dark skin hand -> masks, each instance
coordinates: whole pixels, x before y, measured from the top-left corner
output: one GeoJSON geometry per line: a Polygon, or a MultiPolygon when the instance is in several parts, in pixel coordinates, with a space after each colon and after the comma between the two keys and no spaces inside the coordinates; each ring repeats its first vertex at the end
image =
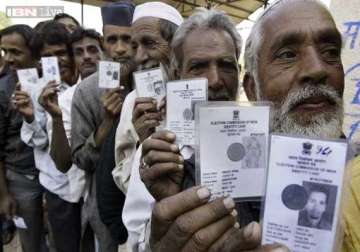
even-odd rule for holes
{"type": "Polygon", "coordinates": [[[157,103],[155,99],[147,97],[138,97],[135,101],[132,120],[134,127],[139,137],[139,140],[141,143],[147,138],[154,132],[156,127],[160,125],[160,121],[162,120],[161,114],[158,110],[157,103]]]}
{"type": "Polygon", "coordinates": [[[27,123],[31,123],[34,119],[34,109],[32,101],[30,95],[25,91],[21,90],[21,88],[20,83],[18,83],[15,90],[14,95],[13,103],[18,111],[21,113],[27,123]]]}
{"type": "Polygon", "coordinates": [[[272,252],[289,251],[281,245],[271,245],[261,246],[261,228],[259,224],[254,222],[240,230],[236,220],[235,203],[229,198],[219,198],[209,202],[210,193],[206,188],[194,187],[182,192],[183,170],[183,159],[175,142],[176,135],[169,131],[158,131],[144,141],[142,149],[142,164],[140,170],[140,176],[149,191],[156,201],[152,215],[150,244],[153,251],[221,251],[272,252]]]}
{"type": "Polygon", "coordinates": [[[147,164],[147,167],[141,167],[140,172],[141,178],[148,190],[157,201],[176,194],[181,191],[181,185],[184,174],[183,170],[184,166],[184,159],[180,153],[179,147],[174,143],[176,138],[175,134],[169,131],[157,131],[143,142],[142,151],[142,161],[147,164]]]}
{"type": "Polygon", "coordinates": [[[104,119],[99,127],[96,132],[95,137],[95,141],[97,146],[101,146],[116,120],[119,116],[121,111],[124,99],[126,95],[125,87],[121,86],[110,90],[107,90],[101,98],[105,112],[104,119]]]}
{"type": "Polygon", "coordinates": [[[210,192],[204,187],[194,187],[170,197],[163,199],[155,204],[152,215],[150,245],[153,252],[172,251],[214,251],[225,252],[229,251],[264,252],[288,252],[289,250],[280,245],[271,245],[261,246],[261,229],[259,224],[254,222],[240,230],[236,220],[237,212],[234,210],[235,204],[230,198],[219,198],[209,202],[210,192]]]}
{"type": "Polygon", "coordinates": [[[59,85],[54,81],[50,81],[44,88],[42,91],[38,100],[39,104],[54,118],[55,117],[61,117],[62,113],[60,108],[58,104],[58,96],[59,88],[58,90],[59,85]]]}
{"type": "Polygon", "coordinates": [[[42,91],[39,98],[39,102],[52,118],[52,139],[50,149],[50,154],[55,163],[58,170],[65,173],[70,169],[72,165],[71,150],[66,134],[62,118],[62,112],[58,103],[58,94],[59,90],[58,87],[59,85],[54,82],[49,82],[42,91]]]}

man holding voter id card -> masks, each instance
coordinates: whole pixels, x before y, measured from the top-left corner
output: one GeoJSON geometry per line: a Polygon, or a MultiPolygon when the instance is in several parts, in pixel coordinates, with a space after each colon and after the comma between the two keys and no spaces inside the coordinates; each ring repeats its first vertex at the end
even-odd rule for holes
{"type": "MultiPolygon", "coordinates": [[[[344,85],[344,73],[340,56],[341,52],[341,36],[328,10],[318,1],[283,0],[277,2],[265,11],[254,26],[246,47],[246,75],[244,79],[244,88],[249,100],[254,102],[269,101],[273,103],[271,131],[279,133],[308,137],[339,139],[342,135],[342,96],[344,85]]],[[[201,251],[288,251],[279,245],[261,245],[261,226],[256,222],[251,222],[260,218],[260,203],[243,201],[239,204],[228,197],[222,197],[209,201],[212,196],[208,187],[194,187],[196,178],[194,160],[188,148],[184,148],[176,143],[177,135],[168,131],[158,131],[142,143],[141,154],[136,154],[129,186],[127,201],[131,200],[133,183],[140,192],[140,177],[145,184],[150,195],[142,194],[142,203],[152,214],[135,217],[144,221],[139,227],[142,239],[138,243],[138,247],[145,250],[150,248],[154,251],[172,250],[201,251]],[[135,173],[138,168],[140,174],[135,173]]],[[[237,43],[225,24],[227,19],[224,15],[204,11],[193,15],[181,25],[174,37],[172,44],[174,69],[180,79],[199,77],[207,77],[209,87],[209,100],[234,100],[238,86],[238,65],[231,63],[237,59],[237,43]],[[204,38],[199,42],[198,37],[204,38]]],[[[237,146],[229,156],[233,159],[244,156],[241,146],[237,146]]],[[[316,150],[323,155],[329,155],[326,148],[316,150]]],[[[234,120],[242,115],[241,110],[239,114],[234,112],[234,120]]],[[[125,202],[125,207],[137,204],[125,202]]],[[[257,147],[256,153],[261,153],[261,147],[257,147]]]]}
{"type": "MultiPolygon", "coordinates": [[[[150,241],[153,250],[157,252],[158,246],[163,246],[160,239],[163,233],[173,229],[162,221],[166,216],[158,211],[170,207],[176,212],[174,218],[178,215],[180,216],[188,210],[194,209],[194,226],[189,228],[190,233],[208,223],[219,221],[209,229],[209,233],[213,233],[214,237],[221,238],[218,243],[214,243],[212,249],[219,250],[225,239],[230,247],[239,242],[250,248],[257,245],[260,233],[259,226],[254,224],[250,225],[247,233],[250,238],[244,242],[244,231],[239,229],[239,224],[235,224],[235,216],[239,214],[234,210],[235,204],[231,198],[221,198],[205,205],[210,195],[206,188],[193,187],[189,190],[182,193],[183,185],[187,188],[193,186],[195,177],[193,166],[193,156],[194,150],[189,146],[178,147],[175,143],[175,134],[164,130],[156,132],[139,147],[135,157],[123,214],[125,224],[129,230],[129,244],[135,250],[146,251],[150,249],[147,237],[151,236],[150,241]],[[139,169],[139,161],[142,154],[142,164],[140,170],[141,176],[151,195],[147,192],[140,180],[139,169]],[[152,205],[155,199],[159,202],[154,205],[155,209],[151,218],[152,205]],[[229,240],[233,234],[239,234],[237,238],[231,241],[229,240]],[[197,190],[199,190],[200,199],[198,198],[197,190]],[[218,212],[213,214],[213,208],[218,212]],[[161,231],[155,229],[163,227],[161,231]]],[[[239,81],[238,77],[239,71],[237,60],[240,52],[241,40],[234,26],[225,14],[214,11],[201,10],[192,16],[182,24],[175,34],[172,43],[172,68],[177,78],[182,79],[186,90],[188,82],[190,87],[195,80],[206,77],[208,86],[207,91],[209,100],[216,101],[235,101],[239,81]],[[199,41],[198,36],[203,36],[204,40],[199,41]]],[[[259,214],[259,203],[239,203],[239,208],[245,225],[256,219],[259,214]]],[[[175,235],[174,240],[168,249],[180,250],[191,237],[192,233],[184,234],[183,239],[175,235]]],[[[190,251],[197,250],[196,244],[189,242],[187,246],[190,251]]],[[[179,81],[168,83],[168,89],[173,84],[177,85],[179,81]]],[[[267,246],[264,248],[276,248],[279,246],[267,246]]],[[[180,90],[183,94],[187,94],[184,90],[180,90]]]]}
{"type": "Polygon", "coordinates": [[[159,126],[162,120],[162,115],[161,111],[164,106],[164,91],[165,80],[169,72],[170,58],[169,60],[170,48],[170,44],[177,27],[182,23],[183,19],[179,12],[173,7],[167,4],[160,2],[147,2],[136,6],[132,23],[132,44],[135,51],[134,59],[137,65],[138,71],[133,73],[135,88],[125,99],[119,124],[116,131],[115,154],[116,166],[113,172],[113,176],[116,183],[121,190],[126,193],[129,181],[133,159],[138,145],[154,131],[155,127],[159,126]]]}
{"type": "Polygon", "coordinates": [[[113,162],[111,142],[115,134],[113,128],[117,125],[125,96],[132,89],[132,82],[131,75],[134,68],[133,53],[131,46],[131,22],[135,6],[131,1],[124,0],[102,6],[101,13],[103,22],[104,50],[107,60],[98,62],[98,71],[81,81],[74,93],[71,111],[71,119],[72,123],[71,132],[72,136],[71,145],[72,162],[85,171],[87,184],[91,187],[83,205],[83,221],[87,230],[90,226],[99,242],[100,251],[117,251],[118,244],[124,242],[127,235],[121,219],[121,212],[124,200],[124,194],[118,190],[114,184],[110,173],[113,167],[113,162]],[[105,152],[105,148],[111,150],[105,152]]]}
{"type": "MultiPolygon", "coordinates": [[[[81,227],[81,221],[80,216],[81,206],[79,202],[84,190],[84,173],[75,167],[66,174],[60,171],[59,159],[66,157],[66,153],[70,156],[70,148],[67,138],[63,115],[65,111],[64,107],[69,107],[71,103],[64,103],[63,99],[71,88],[74,74],[74,64],[70,41],[70,36],[64,25],[53,21],[46,23],[41,31],[36,33],[32,41],[37,52],[41,57],[43,78],[30,88],[25,89],[32,98],[17,108],[22,115],[24,120],[21,131],[21,138],[28,145],[34,148],[36,166],[40,170],[39,179],[41,184],[45,189],[45,196],[47,203],[49,221],[53,234],[55,246],[58,251],[77,251],[80,245],[81,227]],[[71,232],[63,232],[63,225],[73,226],[71,232]],[[61,206],[62,212],[61,218],[58,211],[61,206]],[[60,148],[61,156],[57,155],[60,148]]],[[[15,98],[24,99],[28,93],[17,92],[15,98]]],[[[30,85],[21,79],[22,88],[26,88],[25,84],[30,85]]]]}
{"type": "Polygon", "coordinates": [[[0,192],[1,197],[0,208],[0,214],[5,216],[8,219],[13,219],[17,216],[25,222],[27,226],[33,232],[29,232],[25,229],[19,229],[20,243],[24,252],[33,251],[41,251],[41,248],[45,246],[45,241],[43,231],[43,209],[42,204],[43,188],[39,181],[39,172],[37,169],[34,158],[34,150],[23,142],[20,134],[23,121],[22,117],[18,109],[25,100],[18,100],[13,95],[12,102],[10,97],[20,90],[15,90],[17,80],[16,71],[25,69],[31,67],[36,67],[38,58],[37,59],[36,51],[30,42],[34,35],[33,29],[26,25],[14,25],[2,30],[1,33],[1,50],[3,50],[5,63],[10,67],[7,75],[1,79],[0,84],[0,180],[1,185],[0,192]]]}

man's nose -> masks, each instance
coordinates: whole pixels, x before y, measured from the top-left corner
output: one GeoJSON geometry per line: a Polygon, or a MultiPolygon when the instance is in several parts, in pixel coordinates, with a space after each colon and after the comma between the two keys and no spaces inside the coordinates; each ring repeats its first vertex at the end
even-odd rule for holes
{"type": "Polygon", "coordinates": [[[221,82],[221,80],[218,67],[215,65],[210,65],[210,66],[206,75],[206,76],[208,80],[208,84],[210,89],[214,90],[218,90],[222,88],[223,86],[221,82]]]}
{"type": "Polygon", "coordinates": [[[317,49],[316,49],[312,47],[306,49],[305,55],[302,60],[301,72],[300,76],[302,84],[325,84],[328,77],[328,74],[326,65],[327,63],[322,59],[317,50],[317,49]]]}
{"type": "Polygon", "coordinates": [[[118,55],[122,55],[126,53],[126,48],[124,44],[121,40],[118,40],[116,44],[115,51],[118,55]]]}
{"type": "Polygon", "coordinates": [[[146,51],[141,45],[139,45],[136,51],[135,57],[135,61],[137,65],[140,65],[146,63],[149,59],[148,53],[146,51]]]}
{"type": "Polygon", "coordinates": [[[91,59],[91,57],[90,53],[86,50],[84,52],[84,60],[89,61],[87,60],[91,59]]]}

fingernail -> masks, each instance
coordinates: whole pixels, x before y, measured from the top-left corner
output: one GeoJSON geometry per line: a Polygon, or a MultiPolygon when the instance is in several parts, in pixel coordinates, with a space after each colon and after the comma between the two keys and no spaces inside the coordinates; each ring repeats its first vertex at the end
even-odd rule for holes
{"type": "Polygon", "coordinates": [[[254,228],[254,224],[253,222],[249,224],[244,228],[244,234],[245,238],[249,238],[252,237],[254,228]]]}
{"type": "Polygon", "coordinates": [[[224,206],[228,209],[229,209],[229,210],[234,208],[235,207],[235,203],[232,198],[228,197],[229,198],[225,198],[223,201],[224,206]]]}
{"type": "Polygon", "coordinates": [[[120,90],[124,90],[126,88],[124,86],[120,86],[120,90]]]}
{"type": "Polygon", "coordinates": [[[156,100],[152,100],[153,105],[154,104],[157,104],[157,101],[156,100]]]}
{"type": "Polygon", "coordinates": [[[178,157],[178,161],[182,163],[184,162],[184,158],[183,157],[179,155],[178,157]]]}
{"type": "Polygon", "coordinates": [[[177,152],[179,150],[177,145],[173,144],[174,145],[170,145],[172,146],[170,147],[173,152],[177,152]]]}
{"type": "Polygon", "coordinates": [[[183,170],[184,166],[180,164],[179,166],[178,164],[178,169],[183,170]]]}
{"type": "Polygon", "coordinates": [[[237,221],[234,225],[234,228],[239,229],[240,227],[239,223],[237,221]]]}
{"type": "Polygon", "coordinates": [[[201,188],[197,191],[198,198],[199,197],[201,199],[205,199],[210,197],[210,191],[207,189],[209,188],[203,187],[201,188]]]}
{"type": "Polygon", "coordinates": [[[235,217],[238,215],[238,212],[234,209],[231,213],[232,216],[235,217]]]}

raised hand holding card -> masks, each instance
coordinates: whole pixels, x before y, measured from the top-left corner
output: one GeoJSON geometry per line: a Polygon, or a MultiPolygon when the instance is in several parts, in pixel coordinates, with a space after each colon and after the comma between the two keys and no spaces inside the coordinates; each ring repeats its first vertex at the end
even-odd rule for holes
{"type": "Polygon", "coordinates": [[[115,88],[120,86],[120,63],[116,62],[106,61],[100,61],[99,64],[99,87],[102,88],[110,89],[115,88]]]}
{"type": "Polygon", "coordinates": [[[57,57],[43,57],[41,58],[42,66],[42,70],[44,81],[47,83],[51,81],[56,81],[57,83],[61,83],[61,80],[59,68],[58,61],[57,57]]]}
{"type": "Polygon", "coordinates": [[[29,68],[27,69],[17,70],[17,73],[18,79],[21,85],[21,89],[24,91],[25,91],[30,95],[33,91],[39,84],[39,76],[36,68],[29,68]]]}
{"type": "Polygon", "coordinates": [[[182,145],[195,145],[195,121],[194,117],[195,111],[195,103],[203,101],[207,101],[207,79],[204,78],[194,79],[167,82],[167,91],[166,128],[176,134],[176,143],[182,145]]]}
{"type": "Polygon", "coordinates": [[[155,69],[151,69],[143,71],[134,72],[133,74],[136,87],[137,96],[140,97],[148,97],[155,98],[160,104],[161,99],[166,95],[164,77],[161,68],[153,68],[155,69]]]}

